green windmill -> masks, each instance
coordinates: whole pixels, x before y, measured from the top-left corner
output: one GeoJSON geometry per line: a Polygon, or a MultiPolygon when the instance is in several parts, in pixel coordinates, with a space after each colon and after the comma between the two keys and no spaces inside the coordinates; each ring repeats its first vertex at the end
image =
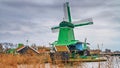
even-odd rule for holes
{"type": "MultiPolygon", "coordinates": [[[[59,33],[58,40],[53,43],[54,46],[68,46],[73,45],[79,42],[79,40],[75,40],[74,31],[73,29],[76,27],[88,25],[94,24],[93,23],[91,19],[91,18],[83,20],[76,22],[77,23],[72,22],[70,11],[69,2],[66,2],[64,5],[64,11],[65,9],[64,14],[65,16],[64,21],[63,21],[58,25],[60,26],[56,26],[51,28],[53,32],[54,31],[55,31],[59,29],[59,33]]],[[[86,44],[84,44],[85,49],[86,48],[86,44]]]]}

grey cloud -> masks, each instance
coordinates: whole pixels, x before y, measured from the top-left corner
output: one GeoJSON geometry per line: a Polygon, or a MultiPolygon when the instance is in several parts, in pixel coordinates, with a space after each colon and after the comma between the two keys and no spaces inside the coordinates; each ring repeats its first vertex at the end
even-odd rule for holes
{"type": "MultiPolygon", "coordinates": [[[[17,42],[21,41],[22,43],[22,38],[26,39],[29,38],[35,40],[39,40],[41,44],[42,43],[44,42],[47,44],[48,41],[51,40],[50,42],[51,42],[57,39],[57,33],[55,34],[51,33],[50,28],[52,27],[50,26],[58,25],[63,19],[63,2],[64,4],[65,0],[50,0],[46,1],[40,0],[31,0],[33,1],[25,0],[0,0],[0,31],[1,29],[0,36],[1,40],[5,40],[10,39],[14,41],[15,37],[17,38],[17,42]]],[[[86,29],[107,29],[119,31],[118,29],[120,28],[120,27],[116,25],[119,25],[120,18],[119,13],[120,9],[119,11],[120,4],[119,0],[110,1],[110,0],[72,0],[67,0],[71,2],[70,3],[72,15],[73,20],[76,19],[80,19],[89,17],[93,17],[93,18],[95,25],[88,27],[86,25],[86,29]],[[98,24],[100,23],[101,25],[98,24]]],[[[118,35],[115,37],[119,37],[118,35]]],[[[112,39],[111,36],[110,38],[112,39]]]]}
{"type": "Polygon", "coordinates": [[[3,13],[0,14],[4,14],[3,17],[6,13],[8,16],[13,16],[14,17],[19,16],[19,19],[21,17],[22,18],[26,18],[30,19],[34,17],[44,18],[44,17],[48,18],[46,17],[50,17],[54,18],[52,17],[56,15],[52,14],[54,15],[48,15],[51,14],[54,12],[55,13],[59,12],[57,13],[61,13],[60,12],[58,8],[61,6],[57,5],[44,5],[40,3],[36,4],[29,2],[23,2],[25,1],[18,2],[14,2],[6,1],[8,2],[3,2],[1,6],[3,6],[3,8],[8,8],[3,10],[5,11],[6,9],[7,11],[3,13]],[[57,8],[57,11],[56,10],[57,8]]]}

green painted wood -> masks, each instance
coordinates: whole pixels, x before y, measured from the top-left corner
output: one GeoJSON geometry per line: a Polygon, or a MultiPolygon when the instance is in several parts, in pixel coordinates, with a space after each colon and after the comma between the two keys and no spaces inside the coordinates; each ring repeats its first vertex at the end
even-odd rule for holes
{"type": "MultiPolygon", "coordinates": [[[[70,11],[69,3],[67,1],[66,3],[67,7],[66,5],[67,9],[68,13],[67,11],[68,15],[68,19],[69,18],[67,23],[67,21],[63,21],[59,24],[60,25],[52,28],[53,29],[59,29],[59,31],[58,40],[52,43],[54,46],[67,46],[76,44],[76,43],[80,41],[76,40],[75,41],[74,30],[73,31],[74,27],[76,27],[88,25],[93,24],[93,22],[88,22],[77,24],[70,23],[72,22],[71,18],[70,11]]],[[[84,45],[86,49],[86,44],[84,44],[84,45]]]]}
{"type": "Polygon", "coordinates": [[[72,21],[70,11],[69,2],[66,2],[68,13],[68,17],[70,24],[72,21]]]}

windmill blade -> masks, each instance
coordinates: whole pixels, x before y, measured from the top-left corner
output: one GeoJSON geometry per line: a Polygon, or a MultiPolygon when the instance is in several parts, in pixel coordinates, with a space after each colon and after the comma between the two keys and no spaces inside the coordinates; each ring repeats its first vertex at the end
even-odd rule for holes
{"type": "Polygon", "coordinates": [[[82,26],[86,25],[90,25],[94,23],[92,22],[88,22],[86,23],[78,24],[74,24],[74,27],[82,26]]]}
{"type": "Polygon", "coordinates": [[[73,22],[75,27],[87,25],[89,25],[93,24],[93,22],[92,18],[88,18],[88,19],[81,20],[79,21],[73,22]]]}
{"type": "MultiPolygon", "coordinates": [[[[90,43],[87,43],[86,41],[87,46],[88,45],[90,45],[90,43]]],[[[82,42],[83,43],[84,43],[86,42],[82,42]]]]}
{"type": "Polygon", "coordinates": [[[86,44],[87,39],[86,37],[84,41],[86,44]]]}
{"type": "Polygon", "coordinates": [[[64,10],[64,21],[68,21],[68,16],[67,5],[65,2],[63,6],[64,10]]]}
{"type": "Polygon", "coordinates": [[[52,33],[60,32],[59,31],[59,29],[52,29],[52,33]]]}
{"type": "Polygon", "coordinates": [[[86,42],[87,40],[87,38],[85,38],[84,43],[87,43],[85,44],[89,45],[91,44],[86,42]]]}
{"type": "Polygon", "coordinates": [[[54,27],[51,28],[51,29],[53,33],[58,32],[60,27],[58,26],[54,27]]]}
{"type": "Polygon", "coordinates": [[[90,43],[85,43],[88,45],[90,45],[90,43]]]}
{"type": "Polygon", "coordinates": [[[87,49],[87,42],[86,44],[87,38],[85,38],[84,45],[84,49],[87,49]]]}
{"type": "Polygon", "coordinates": [[[93,22],[93,19],[92,18],[88,18],[86,19],[85,19],[77,21],[71,22],[74,24],[79,24],[82,23],[80,24],[88,22],[93,22]]]}
{"type": "Polygon", "coordinates": [[[64,21],[71,22],[71,16],[70,11],[69,2],[65,2],[67,3],[64,3],[64,21]]]}

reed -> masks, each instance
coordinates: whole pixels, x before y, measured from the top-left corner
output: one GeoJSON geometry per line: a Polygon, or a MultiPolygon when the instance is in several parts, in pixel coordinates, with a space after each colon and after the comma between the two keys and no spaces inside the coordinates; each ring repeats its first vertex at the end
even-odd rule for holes
{"type": "MultiPolygon", "coordinates": [[[[72,65],[69,63],[64,62],[60,61],[61,59],[59,58],[62,58],[58,55],[56,55],[54,59],[55,59],[55,61],[51,61],[51,59],[49,55],[50,54],[35,55],[32,56],[28,55],[20,55],[4,54],[0,54],[0,68],[91,68],[95,68],[94,66],[95,66],[94,64],[90,67],[89,66],[89,65],[84,62],[73,62],[72,65]]],[[[104,62],[98,62],[97,66],[96,68],[116,68],[120,68],[120,59],[117,57],[110,57],[107,61],[103,63],[104,62]]]]}

